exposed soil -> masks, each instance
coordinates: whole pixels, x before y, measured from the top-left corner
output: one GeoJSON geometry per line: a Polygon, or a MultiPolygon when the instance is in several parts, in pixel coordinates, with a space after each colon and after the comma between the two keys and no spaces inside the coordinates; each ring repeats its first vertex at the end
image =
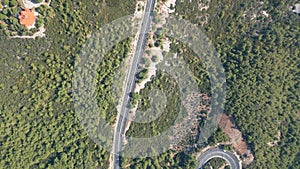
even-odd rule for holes
{"type": "Polygon", "coordinates": [[[282,131],[278,130],[276,136],[276,140],[272,141],[273,142],[268,142],[267,144],[272,147],[277,145],[281,138],[281,132],[282,131]]]}
{"type": "Polygon", "coordinates": [[[43,2],[39,3],[34,3],[29,0],[22,0],[23,3],[25,8],[29,9],[36,8],[37,8],[42,5],[45,5],[49,6],[51,2],[51,0],[47,3],[46,1],[45,3],[45,0],[43,2]]]}
{"type": "Polygon", "coordinates": [[[243,157],[243,164],[246,165],[250,164],[254,159],[254,157],[249,148],[247,144],[244,139],[243,140],[242,134],[236,127],[236,126],[232,117],[225,115],[227,114],[222,114],[221,121],[220,119],[219,125],[224,131],[226,135],[230,138],[230,142],[231,142],[236,152],[243,157]]]}
{"type": "MultiPolygon", "coordinates": [[[[155,55],[156,56],[158,57],[158,62],[154,63],[155,62],[151,62],[148,68],[148,78],[144,80],[140,83],[136,85],[136,87],[134,91],[135,93],[139,93],[140,90],[144,88],[146,83],[151,81],[151,77],[156,75],[156,65],[162,61],[163,59],[162,51],[163,52],[164,51],[169,52],[170,42],[168,38],[164,38],[162,39],[161,39],[163,43],[163,50],[158,47],[146,48],[147,51],[148,49],[151,53],[150,55],[144,54],[144,57],[150,59],[151,61],[151,57],[155,55]]],[[[169,13],[175,12],[175,9],[170,9],[172,3],[173,7],[175,7],[176,0],[168,0],[165,2],[160,2],[155,6],[157,7],[156,10],[157,10],[159,15],[161,15],[161,21],[155,25],[156,28],[163,27],[161,26],[165,23],[165,19],[169,16],[169,13]]],[[[149,33],[150,37],[148,40],[148,44],[153,44],[154,42],[153,38],[152,37],[154,32],[153,31],[149,33]]],[[[145,4],[141,3],[138,2],[136,8],[137,10],[138,8],[138,4],[140,4],[142,6],[145,4]]],[[[136,9],[136,15],[138,16],[140,15],[139,12],[138,13],[136,9]]]]}
{"type": "Polygon", "coordinates": [[[44,26],[42,26],[39,30],[39,31],[35,33],[31,36],[12,36],[8,37],[12,39],[13,38],[30,39],[35,39],[37,37],[45,37],[46,35],[44,33],[46,30],[44,26]]]}

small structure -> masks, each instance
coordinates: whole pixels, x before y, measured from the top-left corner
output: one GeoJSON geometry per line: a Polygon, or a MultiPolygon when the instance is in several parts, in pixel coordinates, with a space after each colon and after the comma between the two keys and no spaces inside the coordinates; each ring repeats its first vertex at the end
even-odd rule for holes
{"type": "Polygon", "coordinates": [[[296,8],[292,11],[298,14],[300,14],[300,4],[296,4],[295,7],[296,8]]]}
{"type": "Polygon", "coordinates": [[[35,21],[36,17],[33,11],[29,9],[25,9],[23,12],[22,10],[19,16],[20,24],[24,25],[25,27],[29,29],[31,27],[35,24],[35,21]]]}

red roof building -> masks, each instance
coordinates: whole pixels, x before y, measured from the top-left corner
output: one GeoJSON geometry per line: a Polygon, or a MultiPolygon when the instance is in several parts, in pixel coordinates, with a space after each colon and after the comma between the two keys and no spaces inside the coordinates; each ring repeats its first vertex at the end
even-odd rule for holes
{"type": "Polygon", "coordinates": [[[25,9],[23,12],[22,10],[19,16],[19,18],[20,24],[21,24],[25,26],[27,28],[34,25],[36,17],[34,14],[34,12],[29,9],[25,9]]]}

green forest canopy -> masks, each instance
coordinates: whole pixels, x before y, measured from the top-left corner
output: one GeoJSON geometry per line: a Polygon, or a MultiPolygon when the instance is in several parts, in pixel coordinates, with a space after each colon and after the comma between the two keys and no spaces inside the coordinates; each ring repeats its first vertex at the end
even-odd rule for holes
{"type": "MultiPolygon", "coordinates": [[[[82,128],[72,108],[72,88],[71,84],[74,60],[88,36],[104,24],[120,17],[134,12],[134,0],[123,1],[113,0],[105,1],[105,4],[93,1],[52,0],[51,6],[54,10],[55,17],[45,21],[47,38],[27,39],[7,39],[4,32],[0,32],[0,76],[0,94],[1,98],[0,113],[1,126],[0,133],[0,168],[108,168],[109,153],[90,139],[82,128]]],[[[213,42],[226,70],[227,82],[227,96],[226,113],[232,115],[254,154],[255,160],[248,168],[299,168],[300,149],[299,96],[299,40],[300,28],[299,15],[291,12],[288,8],[293,5],[293,1],[265,0],[263,4],[259,6],[257,2],[246,0],[239,1],[231,0],[220,1],[211,0],[210,7],[207,11],[198,11],[198,1],[186,1],[176,0],[176,11],[180,16],[200,26],[201,18],[197,17],[205,14],[209,16],[208,23],[203,25],[203,30],[213,42]],[[259,17],[255,20],[242,16],[244,11],[257,12],[264,9],[269,13],[271,18],[259,17]],[[282,134],[277,146],[269,147],[266,143],[273,140],[279,129],[282,134]]],[[[141,159],[124,159],[122,165],[131,164],[131,168],[147,167],[158,168],[195,168],[195,160],[191,155],[180,152],[169,151],[157,157],[141,159]]],[[[109,55],[121,62],[130,41],[124,41],[109,55]]],[[[115,112],[109,110],[108,119],[115,117],[115,112]]],[[[203,88],[208,89],[204,82],[203,88]]]]}

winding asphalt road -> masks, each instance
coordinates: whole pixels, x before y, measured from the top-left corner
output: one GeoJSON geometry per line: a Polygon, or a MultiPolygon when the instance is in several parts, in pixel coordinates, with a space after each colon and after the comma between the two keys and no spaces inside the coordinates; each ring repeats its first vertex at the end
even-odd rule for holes
{"type": "Polygon", "coordinates": [[[228,151],[217,148],[213,148],[215,149],[211,149],[203,153],[197,160],[198,161],[197,168],[200,169],[204,166],[204,164],[208,162],[210,159],[215,158],[221,158],[225,160],[230,166],[231,169],[241,169],[241,167],[239,161],[235,155],[228,151]]]}
{"type": "Polygon", "coordinates": [[[138,39],[135,50],[129,70],[129,72],[126,78],[126,84],[125,91],[123,94],[122,99],[121,112],[118,113],[118,121],[117,121],[114,133],[113,148],[113,155],[112,159],[114,169],[120,169],[120,155],[124,138],[125,132],[125,128],[127,121],[128,114],[130,109],[130,93],[133,92],[135,85],[135,80],[136,80],[135,76],[138,72],[136,71],[138,71],[137,67],[141,57],[144,53],[144,49],[146,44],[148,35],[150,30],[150,26],[155,5],[155,0],[147,0],[146,5],[144,9],[144,15],[143,15],[141,27],[139,32],[138,39]]]}

